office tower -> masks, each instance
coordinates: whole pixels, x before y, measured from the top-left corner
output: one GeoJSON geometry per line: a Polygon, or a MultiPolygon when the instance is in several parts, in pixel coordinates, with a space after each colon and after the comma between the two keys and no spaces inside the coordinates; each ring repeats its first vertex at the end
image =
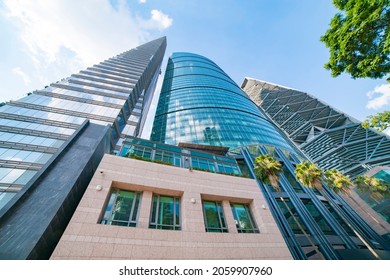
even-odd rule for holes
{"type": "Polygon", "coordinates": [[[18,100],[10,102],[0,108],[0,209],[0,257],[5,259],[48,258],[67,224],[104,153],[114,153],[119,149],[124,138],[129,135],[133,136],[140,135],[155,87],[166,46],[166,38],[162,37],[120,54],[50,85],[41,90],[37,90],[18,100]]]}
{"type": "MultiPolygon", "coordinates": [[[[386,135],[370,129],[363,129],[360,122],[340,111],[310,95],[301,91],[246,77],[241,87],[259,107],[294,143],[305,155],[320,167],[326,170],[336,168],[352,178],[367,173],[374,176],[374,169],[390,166],[390,138],[386,135]]],[[[385,224],[385,229],[377,229],[383,234],[388,233],[390,216],[390,200],[382,199],[375,201],[369,199],[369,195],[358,192],[359,196],[364,200],[380,215],[379,220],[385,224]]],[[[379,223],[374,220],[374,224],[379,223]]]]}
{"type": "Polygon", "coordinates": [[[295,165],[307,159],[278,129],[216,64],[207,58],[192,53],[173,53],[168,62],[150,141],[130,137],[124,141],[119,157],[105,156],[86,191],[75,214],[52,256],[53,259],[74,258],[208,259],[213,258],[256,259],[351,259],[390,258],[386,241],[377,233],[340,197],[329,190],[324,183],[324,191],[314,191],[302,185],[294,178],[295,165]],[[280,193],[264,182],[252,179],[255,175],[253,170],[255,157],[269,154],[283,164],[279,181],[280,193]],[[90,236],[97,236],[97,242],[90,236]],[[246,175],[251,178],[238,178],[246,175]]]}
{"type": "Polygon", "coordinates": [[[278,134],[274,132],[273,124],[259,111],[257,107],[230,77],[212,61],[202,56],[190,53],[177,52],[173,54],[169,59],[161,92],[151,135],[151,140],[179,146],[182,143],[229,147],[230,149],[256,143],[271,144],[291,149],[290,145],[278,134]]]}

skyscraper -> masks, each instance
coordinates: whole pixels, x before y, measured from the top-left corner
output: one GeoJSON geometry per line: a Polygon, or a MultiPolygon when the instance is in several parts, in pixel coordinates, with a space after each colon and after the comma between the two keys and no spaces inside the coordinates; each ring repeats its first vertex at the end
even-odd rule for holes
{"type": "Polygon", "coordinates": [[[152,131],[151,140],[176,145],[180,143],[190,143],[195,144],[227,147],[231,149],[251,144],[260,143],[276,145],[288,149],[292,148],[275,130],[272,123],[259,111],[257,107],[230,77],[212,61],[200,55],[189,53],[173,53],[169,59],[160,96],[152,131]]]}
{"type": "Polygon", "coordinates": [[[140,135],[155,87],[166,47],[166,39],[163,37],[113,57],[76,74],[31,93],[19,100],[10,102],[0,108],[0,258],[45,258],[49,256],[71,216],[104,153],[117,151],[125,137],[140,135]]]}

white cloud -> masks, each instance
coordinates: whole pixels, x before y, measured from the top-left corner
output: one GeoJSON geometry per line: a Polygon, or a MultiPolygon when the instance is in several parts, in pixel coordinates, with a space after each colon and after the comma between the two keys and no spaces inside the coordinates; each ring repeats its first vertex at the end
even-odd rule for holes
{"type": "Polygon", "coordinates": [[[17,75],[21,77],[25,85],[27,85],[31,83],[31,79],[27,74],[22,71],[20,67],[16,67],[12,69],[12,72],[17,75]]]}
{"type": "Polygon", "coordinates": [[[366,108],[371,109],[379,109],[385,106],[390,104],[390,84],[386,83],[388,84],[383,84],[376,87],[375,88],[375,89],[371,91],[366,94],[370,100],[368,102],[366,106],[366,108]]]}
{"type": "Polygon", "coordinates": [[[82,1],[60,0],[55,1],[37,0],[33,1],[27,0],[4,0],[5,13],[8,19],[16,28],[25,49],[36,69],[43,71],[58,65],[66,69],[70,73],[74,72],[153,39],[159,36],[157,32],[169,27],[172,23],[172,19],[160,11],[152,10],[150,19],[144,19],[140,20],[138,16],[133,15],[126,1],[118,0],[116,7],[111,6],[108,0],[92,1],[82,1]]]}
{"type": "Polygon", "coordinates": [[[138,0],[139,3],[142,4],[146,3],[146,0],[138,0]]]}
{"type": "Polygon", "coordinates": [[[147,20],[141,19],[139,19],[140,25],[144,28],[149,30],[152,29],[163,30],[171,26],[173,22],[173,19],[159,10],[153,9],[151,12],[151,18],[147,20]]]}

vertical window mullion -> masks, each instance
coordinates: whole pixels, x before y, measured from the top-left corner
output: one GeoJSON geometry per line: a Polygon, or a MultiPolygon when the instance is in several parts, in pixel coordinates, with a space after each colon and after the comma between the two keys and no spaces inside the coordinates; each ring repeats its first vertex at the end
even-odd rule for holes
{"type": "Polygon", "coordinates": [[[157,197],[156,207],[155,226],[156,230],[158,227],[158,219],[159,215],[160,201],[160,197],[159,195],[155,196],[157,197]]]}
{"type": "Polygon", "coordinates": [[[176,203],[177,199],[176,196],[173,200],[173,209],[174,207],[173,216],[173,221],[174,219],[173,224],[173,229],[176,229],[176,203]]]}
{"type": "Polygon", "coordinates": [[[130,209],[130,214],[128,222],[128,224],[129,226],[131,222],[132,224],[132,220],[134,208],[136,203],[135,204],[138,194],[139,193],[135,192],[134,198],[132,202],[131,211],[130,209]]]}
{"type": "MultiPolygon", "coordinates": [[[[142,193],[138,193],[138,204],[136,209],[134,206],[134,210],[136,211],[135,215],[136,213],[134,220],[134,222],[135,224],[138,219],[140,206],[141,205],[141,201],[142,193]]],[[[133,214],[134,216],[134,213],[133,214]]]]}
{"type": "MultiPolygon", "coordinates": [[[[113,218],[113,215],[114,207],[111,208],[113,209],[111,209],[109,218],[108,222],[112,222],[113,218]]],[[[115,194],[115,199],[113,203],[113,207],[114,205],[115,207],[118,198],[118,194],[119,192],[117,189],[115,192],[116,196],[115,194]]],[[[111,195],[113,194],[112,192],[111,195]]],[[[109,201],[108,202],[109,204],[109,201]]]]}
{"type": "MultiPolygon", "coordinates": [[[[222,233],[224,230],[223,225],[221,217],[221,214],[219,210],[220,209],[219,204],[219,202],[216,202],[216,208],[218,216],[220,228],[222,233]]],[[[221,207],[221,211],[222,211],[224,210],[221,207]]],[[[223,212],[222,213],[223,216],[223,212]]]]}
{"type": "Polygon", "coordinates": [[[181,219],[180,214],[180,199],[179,197],[175,197],[174,200],[174,206],[173,204],[174,210],[174,230],[180,226],[181,219]],[[176,216],[177,216],[179,220],[177,224],[176,216]],[[179,207],[177,210],[177,205],[179,205],[179,207]]]}
{"type": "Polygon", "coordinates": [[[250,214],[248,210],[248,206],[246,204],[245,206],[245,210],[248,217],[248,219],[252,228],[254,228],[252,219],[250,214]]]}
{"type": "Polygon", "coordinates": [[[239,228],[239,231],[242,232],[244,231],[241,226],[240,219],[236,208],[234,207],[235,212],[237,219],[237,224],[239,228]]]}
{"type": "Polygon", "coordinates": [[[203,214],[205,225],[206,233],[208,230],[208,226],[206,214],[205,209],[204,203],[202,201],[202,208],[203,214]]]}

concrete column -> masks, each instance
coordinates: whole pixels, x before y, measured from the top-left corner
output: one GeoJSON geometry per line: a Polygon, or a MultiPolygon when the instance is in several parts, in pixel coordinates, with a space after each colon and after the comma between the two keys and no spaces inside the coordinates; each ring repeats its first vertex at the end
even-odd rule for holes
{"type": "Polygon", "coordinates": [[[223,200],[222,203],[223,210],[228,228],[228,232],[231,233],[238,233],[235,222],[232,212],[230,204],[230,202],[226,200],[223,200]]]}
{"type": "Polygon", "coordinates": [[[142,199],[141,201],[139,214],[138,218],[137,227],[142,228],[149,228],[149,224],[151,209],[153,193],[150,191],[143,191],[142,195],[142,199]]]}

